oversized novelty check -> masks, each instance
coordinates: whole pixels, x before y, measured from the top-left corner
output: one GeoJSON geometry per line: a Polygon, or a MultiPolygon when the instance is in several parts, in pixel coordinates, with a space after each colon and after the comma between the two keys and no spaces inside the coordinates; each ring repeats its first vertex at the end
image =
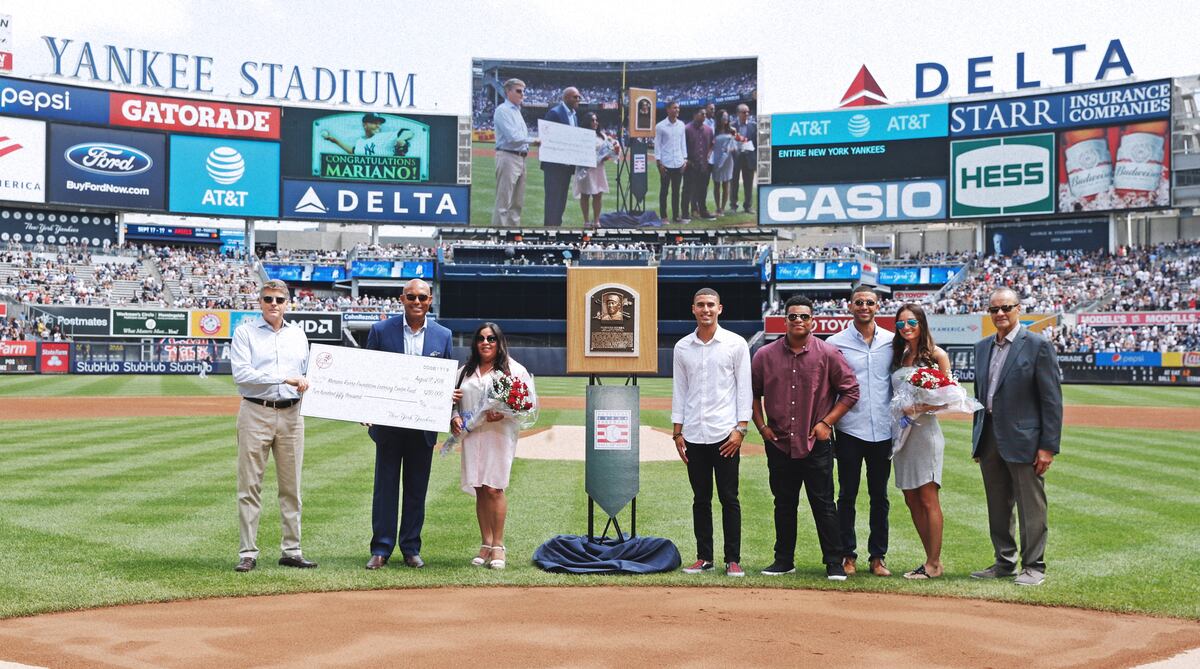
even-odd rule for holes
{"type": "Polygon", "coordinates": [[[597,166],[596,135],[594,130],[542,120],[538,120],[538,126],[541,143],[539,150],[539,159],[543,161],[587,167],[597,166]]]}
{"type": "Polygon", "coordinates": [[[454,360],[317,344],[312,344],[310,351],[306,377],[310,384],[301,404],[301,414],[306,416],[431,431],[448,432],[451,417],[452,397],[458,365],[454,360]]]}

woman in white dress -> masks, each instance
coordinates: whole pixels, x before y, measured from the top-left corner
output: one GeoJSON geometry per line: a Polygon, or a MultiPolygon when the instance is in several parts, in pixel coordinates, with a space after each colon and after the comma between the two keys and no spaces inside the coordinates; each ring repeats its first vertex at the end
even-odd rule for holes
{"type": "Polygon", "coordinates": [[[609,138],[601,128],[595,112],[587,112],[583,117],[581,127],[592,129],[596,132],[595,145],[598,165],[590,168],[584,167],[576,167],[574,183],[574,196],[579,199],[585,228],[591,225],[598,225],[602,196],[610,191],[606,171],[606,161],[620,159],[620,147],[616,140],[609,138]]]}
{"type": "MultiPolygon", "coordinates": [[[[512,416],[498,411],[487,411],[485,421],[462,437],[461,485],[463,490],[476,498],[476,509],[481,535],[480,552],[471,560],[474,565],[502,569],[506,566],[506,548],[504,544],[504,534],[507,506],[505,490],[508,486],[519,430],[518,421],[512,416]]],[[[461,397],[457,401],[450,429],[455,436],[461,435],[471,412],[477,410],[487,399],[496,372],[520,379],[527,384],[534,399],[532,377],[521,364],[509,358],[503,332],[496,323],[484,322],[474,333],[471,351],[466,364],[459,370],[457,378],[461,397]]]]}
{"type": "MultiPolygon", "coordinates": [[[[943,533],[943,519],[939,496],[943,463],[944,439],[937,417],[927,412],[936,407],[916,403],[905,411],[914,421],[903,445],[893,458],[896,486],[902,490],[926,554],[925,562],[903,576],[909,579],[930,579],[942,576],[941,552],[943,533]]],[[[920,305],[904,304],[896,314],[897,335],[893,340],[893,388],[898,389],[918,367],[935,367],[945,374],[951,373],[948,354],[934,343],[927,324],[926,314],[920,305]]]]}

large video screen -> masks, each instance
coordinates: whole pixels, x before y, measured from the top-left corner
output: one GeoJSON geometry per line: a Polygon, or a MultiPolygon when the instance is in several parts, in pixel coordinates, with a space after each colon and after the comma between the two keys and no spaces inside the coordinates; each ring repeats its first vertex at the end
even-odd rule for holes
{"type": "Polygon", "coordinates": [[[692,227],[754,224],[755,192],[757,96],[757,58],[662,61],[525,61],[476,58],[472,70],[472,130],[473,146],[471,224],[484,226],[555,227],[658,225],[672,226],[688,213],[692,227]],[[611,213],[639,208],[639,203],[618,196],[629,189],[632,173],[645,174],[644,211],[650,215],[613,220],[611,213]],[[594,167],[552,161],[568,159],[558,148],[573,142],[582,163],[591,144],[595,146],[594,167]],[[552,126],[544,138],[538,124],[547,121],[592,131],[592,136],[552,126]],[[686,125],[696,122],[708,129],[692,131],[694,158],[688,155],[686,125]],[[662,183],[667,183],[666,211],[660,211],[662,183]],[[659,137],[670,138],[671,148],[655,147],[659,137]],[[672,102],[678,109],[677,117],[667,118],[672,102]],[[687,191],[696,211],[686,211],[687,191]]]}

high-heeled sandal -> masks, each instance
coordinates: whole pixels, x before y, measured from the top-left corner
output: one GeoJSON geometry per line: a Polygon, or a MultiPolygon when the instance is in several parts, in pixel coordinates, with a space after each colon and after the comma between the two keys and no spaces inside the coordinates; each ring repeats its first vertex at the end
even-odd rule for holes
{"type": "MultiPolygon", "coordinates": [[[[499,570],[505,569],[506,565],[506,559],[492,559],[488,564],[489,568],[499,570]]],[[[497,551],[502,551],[506,554],[506,547],[502,546],[492,546],[493,555],[497,551]]]]}
{"type": "MultiPolygon", "coordinates": [[[[487,563],[487,559],[482,556],[478,555],[471,559],[471,564],[474,566],[483,566],[487,563]]],[[[486,549],[490,552],[493,547],[485,544],[481,544],[481,550],[486,549]]]]}

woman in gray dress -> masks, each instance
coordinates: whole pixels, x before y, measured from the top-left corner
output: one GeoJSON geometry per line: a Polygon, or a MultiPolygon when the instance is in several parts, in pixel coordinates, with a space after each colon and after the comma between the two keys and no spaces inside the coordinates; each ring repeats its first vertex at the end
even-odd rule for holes
{"type": "MultiPolygon", "coordinates": [[[[941,558],[943,519],[939,497],[943,460],[944,438],[936,416],[928,412],[937,407],[921,404],[905,407],[905,412],[913,421],[901,448],[894,454],[895,485],[901,489],[926,553],[925,562],[903,576],[909,579],[930,579],[939,577],[944,573],[941,558]]],[[[947,353],[935,344],[929,331],[925,312],[920,305],[904,304],[896,314],[897,335],[893,340],[893,390],[904,384],[915,369],[922,367],[935,367],[945,374],[950,375],[950,361],[947,353]]]]}
{"type": "Polygon", "coordinates": [[[726,204],[729,202],[730,184],[733,178],[734,157],[736,148],[734,141],[734,131],[731,126],[728,111],[720,110],[715,121],[713,152],[712,179],[714,183],[714,193],[717,216],[725,215],[726,204]]]}

